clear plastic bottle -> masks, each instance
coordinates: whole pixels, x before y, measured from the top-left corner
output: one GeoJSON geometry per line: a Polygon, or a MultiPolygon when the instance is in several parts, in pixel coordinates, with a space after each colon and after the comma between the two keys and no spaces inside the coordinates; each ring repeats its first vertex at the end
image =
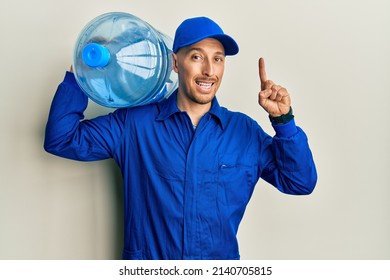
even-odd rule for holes
{"type": "Polygon", "coordinates": [[[73,64],[74,72],[77,82],[83,91],[95,102],[106,107],[114,108],[138,106],[160,101],[168,97],[177,87],[177,74],[173,71],[172,58],[172,38],[158,31],[146,22],[131,14],[119,12],[112,12],[98,16],[87,24],[81,32],[78,38],[74,49],[73,64]]]}

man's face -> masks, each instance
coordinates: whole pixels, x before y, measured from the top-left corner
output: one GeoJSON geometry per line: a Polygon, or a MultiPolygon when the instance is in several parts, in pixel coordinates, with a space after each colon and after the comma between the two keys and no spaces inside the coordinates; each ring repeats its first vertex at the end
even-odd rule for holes
{"type": "Polygon", "coordinates": [[[215,95],[220,85],[224,71],[225,55],[223,46],[217,39],[208,38],[191,45],[180,49],[174,56],[174,70],[178,73],[179,85],[179,94],[188,101],[199,104],[207,104],[211,102],[215,95]]]}

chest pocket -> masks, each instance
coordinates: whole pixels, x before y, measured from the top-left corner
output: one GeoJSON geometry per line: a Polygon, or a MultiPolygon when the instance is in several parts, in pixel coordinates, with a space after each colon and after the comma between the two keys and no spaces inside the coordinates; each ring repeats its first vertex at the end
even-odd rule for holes
{"type": "Polygon", "coordinates": [[[246,206],[250,198],[257,180],[257,164],[253,156],[233,154],[224,154],[219,156],[218,163],[218,200],[223,204],[233,206],[233,205],[240,206],[246,206]]]}
{"type": "Polygon", "coordinates": [[[258,179],[257,172],[258,165],[254,156],[233,154],[221,154],[214,158],[210,157],[208,164],[204,164],[200,172],[202,174],[199,187],[202,190],[199,194],[206,208],[208,206],[208,213],[212,216],[212,209],[209,205],[218,205],[217,209],[228,209],[233,212],[237,211],[241,212],[246,206],[253,192],[254,187],[258,179]]]}

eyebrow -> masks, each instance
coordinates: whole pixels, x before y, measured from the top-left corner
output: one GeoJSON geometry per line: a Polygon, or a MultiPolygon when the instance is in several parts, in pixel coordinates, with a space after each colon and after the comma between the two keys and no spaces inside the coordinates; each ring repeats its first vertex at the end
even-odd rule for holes
{"type": "MultiPolygon", "coordinates": [[[[204,52],[204,49],[195,47],[190,47],[192,48],[188,49],[188,53],[192,52],[193,51],[197,51],[204,52]]],[[[217,51],[213,54],[225,55],[225,53],[221,51],[217,51]]]]}

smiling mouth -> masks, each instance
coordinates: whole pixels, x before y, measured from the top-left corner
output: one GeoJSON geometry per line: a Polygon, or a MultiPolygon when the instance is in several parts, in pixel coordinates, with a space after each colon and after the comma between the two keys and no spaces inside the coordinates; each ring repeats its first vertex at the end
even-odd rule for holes
{"type": "Polygon", "coordinates": [[[215,83],[211,82],[204,82],[196,81],[196,84],[200,86],[201,88],[206,89],[210,89],[213,85],[215,83]]]}

